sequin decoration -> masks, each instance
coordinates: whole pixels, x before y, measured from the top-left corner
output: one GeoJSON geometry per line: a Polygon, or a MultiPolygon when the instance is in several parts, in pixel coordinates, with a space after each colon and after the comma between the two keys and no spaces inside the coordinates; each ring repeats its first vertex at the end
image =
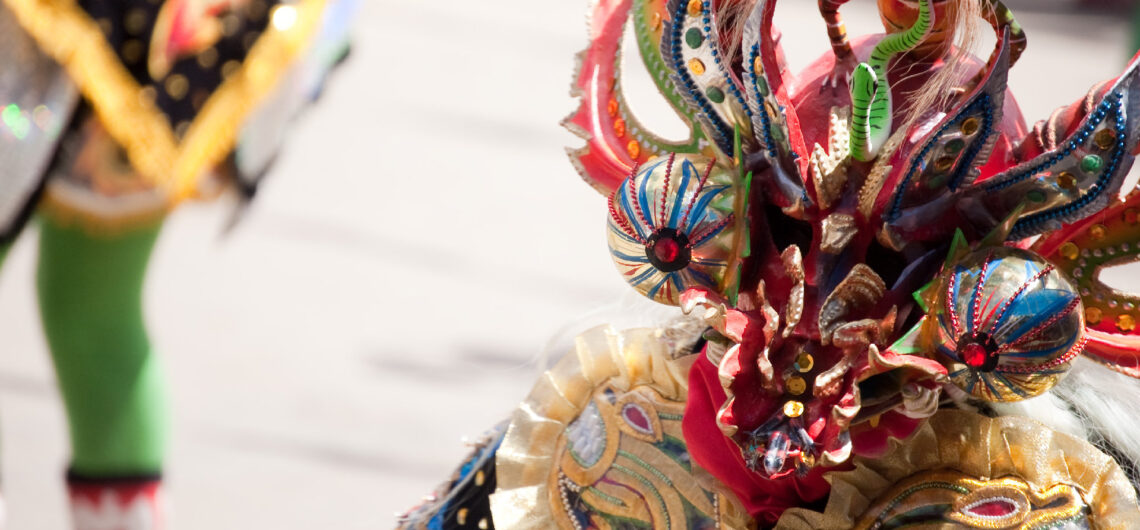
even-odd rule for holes
{"type": "Polygon", "coordinates": [[[608,241],[612,257],[627,282],[644,295],[661,303],[676,305],[681,292],[691,287],[700,286],[719,290],[722,286],[729,259],[733,226],[732,200],[733,196],[729,175],[715,167],[715,162],[700,157],[670,155],[669,159],[656,159],[624,181],[611,197],[608,227],[608,241]]]}
{"type": "Polygon", "coordinates": [[[1034,253],[1012,248],[1001,247],[980,250],[968,255],[943,275],[943,298],[937,320],[938,349],[954,383],[974,396],[989,401],[1015,401],[1039,395],[1055,385],[1069,369],[1072,361],[1084,348],[1084,313],[1076,290],[1063,273],[1034,253]]]}

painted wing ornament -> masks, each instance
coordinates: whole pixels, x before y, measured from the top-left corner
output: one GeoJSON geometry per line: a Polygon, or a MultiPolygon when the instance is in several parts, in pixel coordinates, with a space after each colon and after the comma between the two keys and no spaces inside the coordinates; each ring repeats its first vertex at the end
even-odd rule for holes
{"type": "Polygon", "coordinates": [[[494,523],[515,528],[897,528],[928,525],[973,528],[1140,528],[1132,470],[1140,459],[1140,421],[1113,412],[1131,411],[1140,395],[1140,295],[1114,290],[1098,279],[1101,269],[1140,257],[1140,192],[1121,191],[1140,139],[1138,56],[1119,75],[1032,128],[1027,126],[1007,85],[1009,70],[1026,49],[1026,36],[1009,9],[996,0],[878,0],[885,33],[848,37],[841,15],[845,0],[818,0],[829,51],[797,73],[784,62],[773,0],[598,0],[591,5],[590,39],[572,88],[581,106],[563,123],[587,142],[569,155],[582,176],[606,198],[608,247],[620,274],[641,294],[689,316],[655,329],[590,331],[579,338],[571,355],[545,376],[513,417],[495,457],[499,483],[489,505],[494,523]],[[669,143],[647,130],[626,103],[619,74],[623,31],[632,31],[644,66],[670,105],[691,129],[688,141],[669,143]],[[954,45],[960,34],[993,30],[994,49],[981,57],[954,45]]]}

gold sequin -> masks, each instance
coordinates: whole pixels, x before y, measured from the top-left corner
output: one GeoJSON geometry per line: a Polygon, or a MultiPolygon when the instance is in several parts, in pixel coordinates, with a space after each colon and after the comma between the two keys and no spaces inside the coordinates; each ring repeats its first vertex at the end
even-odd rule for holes
{"type": "Polygon", "coordinates": [[[1090,325],[1095,325],[1101,322],[1103,314],[1100,308],[1094,307],[1087,307],[1085,310],[1086,323],[1090,325]]]}
{"type": "Polygon", "coordinates": [[[152,86],[145,86],[139,90],[139,98],[143,105],[153,105],[156,99],[157,95],[156,89],[152,86]]]}
{"type": "Polygon", "coordinates": [[[222,74],[223,78],[228,78],[235,74],[239,69],[241,65],[240,61],[234,60],[229,60],[223,64],[222,69],[222,74]]]}
{"type": "Polygon", "coordinates": [[[128,34],[137,36],[142,34],[145,30],[147,25],[147,16],[145,11],[141,8],[133,8],[128,11],[123,20],[124,28],[128,34]]]}
{"type": "Polygon", "coordinates": [[[485,475],[483,469],[476,472],[474,480],[476,486],[482,486],[485,481],[485,475]]]}
{"type": "Polygon", "coordinates": [[[627,151],[630,157],[636,159],[640,156],[641,152],[641,148],[637,141],[633,140],[630,140],[627,145],[627,151]]]}
{"type": "Polygon", "coordinates": [[[790,394],[796,396],[803,394],[806,389],[806,382],[801,376],[790,376],[785,383],[787,391],[790,394]]]}
{"type": "Polygon", "coordinates": [[[763,74],[764,69],[763,62],[761,57],[757,56],[754,61],[753,66],[753,72],[757,75],[763,74]]]}
{"type": "Polygon", "coordinates": [[[1109,150],[1116,142],[1116,136],[1112,130],[1108,129],[1101,129],[1094,137],[1094,143],[1102,150],[1109,150]]]}
{"type": "Polygon", "coordinates": [[[241,20],[236,14],[230,13],[222,18],[222,34],[227,37],[231,37],[235,35],[241,27],[241,20]]]}
{"type": "Polygon", "coordinates": [[[1107,228],[1103,225],[1097,224],[1092,226],[1089,230],[1089,234],[1092,239],[1097,241],[1102,240],[1106,237],[1107,233],[1107,228]]]}
{"type": "Polygon", "coordinates": [[[125,63],[130,64],[136,64],[142,57],[144,50],[142,42],[136,39],[129,39],[122,45],[121,52],[122,57],[125,63]]]}
{"type": "Polygon", "coordinates": [[[696,58],[689,59],[688,65],[689,69],[696,75],[702,75],[705,71],[705,65],[700,59],[696,58]]]}
{"type": "Polygon", "coordinates": [[[804,451],[800,453],[799,459],[805,466],[810,467],[815,467],[816,459],[812,453],[804,451]]]}
{"type": "Polygon", "coordinates": [[[212,68],[216,65],[218,57],[218,52],[213,46],[202,51],[197,55],[196,59],[200,67],[204,69],[208,69],[212,68]]]}
{"type": "Polygon", "coordinates": [[[948,156],[938,158],[935,162],[935,169],[942,172],[947,171],[952,168],[955,158],[948,156]]]}
{"type": "Polygon", "coordinates": [[[189,83],[186,77],[180,74],[175,74],[168,76],[164,84],[167,94],[173,99],[177,101],[183,99],[186,95],[189,89],[189,83]]]}
{"type": "Polygon", "coordinates": [[[963,134],[967,136],[971,136],[977,132],[979,128],[979,123],[977,118],[972,117],[967,119],[961,124],[960,129],[963,134]]]}
{"type": "Polygon", "coordinates": [[[460,525],[465,525],[468,513],[468,508],[461,508],[457,511],[456,518],[456,522],[460,525]]]}
{"type": "Polygon", "coordinates": [[[486,518],[482,518],[478,523],[477,527],[481,530],[487,530],[489,527],[488,523],[486,518]]]}
{"type": "Polygon", "coordinates": [[[702,0],[690,0],[687,6],[687,10],[689,15],[695,17],[701,15],[704,9],[702,0]]]}
{"type": "Polygon", "coordinates": [[[1079,247],[1075,244],[1071,242],[1067,242],[1059,247],[1059,253],[1065,258],[1069,260],[1075,260],[1079,255],[1079,247]]]}
{"type": "Polygon", "coordinates": [[[796,418],[802,415],[804,411],[804,404],[795,400],[786,402],[783,408],[784,415],[790,418],[796,418]]]}
{"type": "Polygon", "coordinates": [[[1135,318],[1128,314],[1122,314],[1117,317],[1116,322],[1116,326],[1120,331],[1125,332],[1132,332],[1135,328],[1135,318]]]}
{"type": "Polygon", "coordinates": [[[1076,179],[1071,173],[1066,171],[1063,171],[1057,175],[1057,181],[1059,186],[1064,189],[1072,191],[1076,189],[1076,179]]]}
{"type": "Polygon", "coordinates": [[[192,106],[196,111],[201,109],[205,103],[208,99],[210,94],[207,90],[203,89],[198,89],[192,94],[191,98],[191,102],[192,106]]]}
{"type": "Polygon", "coordinates": [[[247,11],[251,19],[258,20],[265,16],[268,10],[266,3],[262,0],[254,0],[247,6],[247,11]]]}
{"type": "Polygon", "coordinates": [[[796,368],[799,372],[804,373],[810,372],[814,366],[814,358],[809,354],[805,352],[802,352],[797,355],[795,362],[796,368]]]}

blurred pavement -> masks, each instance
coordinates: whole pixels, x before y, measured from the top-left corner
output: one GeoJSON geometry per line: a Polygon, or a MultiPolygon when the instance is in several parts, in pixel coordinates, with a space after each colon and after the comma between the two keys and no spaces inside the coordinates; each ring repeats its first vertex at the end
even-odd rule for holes
{"type": "MultiPolygon", "coordinates": [[[[242,224],[223,236],[232,203],[189,205],[171,216],[154,259],[147,301],[153,339],[170,375],[174,431],[169,470],[174,529],[367,529],[392,527],[394,513],[410,506],[447,476],[465,451],[461,442],[504,417],[527,392],[538,372],[534,359],[553,335],[586,327],[579,317],[628,293],[605,253],[603,199],[579,179],[562,151],[580,142],[556,124],[575,107],[567,93],[574,54],[586,44],[585,1],[447,0],[408,2],[364,1],[353,54],[318,104],[298,121],[287,150],[242,224]]],[[[11,254],[0,278],[0,462],[12,530],[66,528],[62,472],[66,461],[65,425],[39,328],[33,288],[35,240],[30,230],[11,254]]],[[[1083,95],[1094,81],[1114,76],[1124,62],[1125,18],[1098,14],[1065,14],[1065,3],[1052,0],[1009,0],[1030,37],[1030,46],[1010,81],[1030,122],[1083,95]]],[[[812,1],[784,1],[778,16],[792,64],[802,64],[825,49],[827,38],[812,1]]],[[[877,31],[875,12],[848,7],[852,33],[877,31]]]]}

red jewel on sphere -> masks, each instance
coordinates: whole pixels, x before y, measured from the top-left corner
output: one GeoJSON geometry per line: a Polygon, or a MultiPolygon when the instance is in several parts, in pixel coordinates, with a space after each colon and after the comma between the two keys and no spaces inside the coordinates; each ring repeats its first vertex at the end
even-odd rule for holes
{"type": "Polygon", "coordinates": [[[651,235],[645,245],[646,257],[653,266],[659,270],[666,273],[678,271],[688,266],[692,258],[692,250],[689,246],[689,240],[685,234],[670,228],[662,228],[651,235]]]}
{"type": "Polygon", "coordinates": [[[989,355],[986,349],[982,344],[976,343],[969,343],[961,350],[961,358],[968,366],[975,369],[979,369],[986,365],[989,355]]]}
{"type": "Polygon", "coordinates": [[[673,239],[660,239],[653,248],[653,251],[657,259],[666,263],[671,263],[675,261],[679,255],[682,247],[673,239]]]}

